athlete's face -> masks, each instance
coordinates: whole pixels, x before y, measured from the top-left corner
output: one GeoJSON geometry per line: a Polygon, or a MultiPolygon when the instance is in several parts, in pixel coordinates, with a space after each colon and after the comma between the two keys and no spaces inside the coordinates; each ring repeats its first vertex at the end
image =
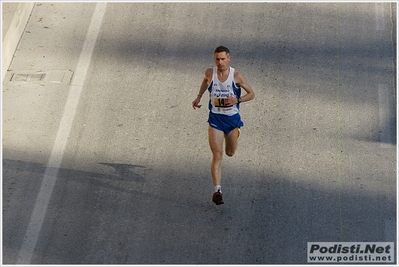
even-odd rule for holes
{"type": "Polygon", "coordinates": [[[218,53],[214,53],[214,60],[217,67],[219,71],[223,71],[227,69],[228,69],[230,60],[231,60],[231,56],[227,55],[227,53],[225,52],[222,52],[218,53]]]}

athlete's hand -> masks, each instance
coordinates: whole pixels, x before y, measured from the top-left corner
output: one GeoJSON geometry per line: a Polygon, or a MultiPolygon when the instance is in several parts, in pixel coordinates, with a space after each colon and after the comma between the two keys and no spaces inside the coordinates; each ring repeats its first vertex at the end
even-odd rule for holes
{"type": "Polygon", "coordinates": [[[234,97],[230,96],[228,96],[224,101],[225,106],[232,106],[238,103],[238,99],[234,97]]]}
{"type": "Polygon", "coordinates": [[[199,103],[201,99],[200,95],[199,97],[198,95],[197,97],[192,103],[192,105],[193,109],[200,108],[201,108],[202,105],[199,105],[199,103]]]}

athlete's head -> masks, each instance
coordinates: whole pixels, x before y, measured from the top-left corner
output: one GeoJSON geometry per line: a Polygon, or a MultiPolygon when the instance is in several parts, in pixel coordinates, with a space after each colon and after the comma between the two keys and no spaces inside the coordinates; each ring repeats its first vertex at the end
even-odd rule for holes
{"type": "Polygon", "coordinates": [[[226,52],[226,55],[229,56],[230,56],[230,52],[228,48],[224,46],[219,46],[214,50],[214,54],[217,53],[226,52]]]}
{"type": "Polygon", "coordinates": [[[230,52],[228,48],[223,46],[218,46],[214,51],[214,60],[216,65],[220,71],[224,71],[225,70],[229,67],[229,63],[231,59],[230,52]]]}

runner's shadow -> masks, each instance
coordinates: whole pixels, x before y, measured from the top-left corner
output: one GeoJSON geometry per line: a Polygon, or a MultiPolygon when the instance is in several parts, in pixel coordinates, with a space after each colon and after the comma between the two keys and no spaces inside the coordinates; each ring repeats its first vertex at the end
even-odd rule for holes
{"type": "Polygon", "coordinates": [[[146,167],[145,166],[137,165],[126,164],[108,163],[99,163],[99,164],[107,166],[113,167],[117,176],[117,180],[129,181],[142,182],[146,182],[145,178],[141,175],[142,174],[137,173],[137,168],[141,168],[145,169],[146,167]]]}

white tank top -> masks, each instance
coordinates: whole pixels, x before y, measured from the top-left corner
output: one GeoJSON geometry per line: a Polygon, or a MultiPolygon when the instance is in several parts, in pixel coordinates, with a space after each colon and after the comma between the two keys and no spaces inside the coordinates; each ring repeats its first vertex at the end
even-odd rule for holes
{"type": "Polygon", "coordinates": [[[234,68],[230,67],[229,76],[225,82],[219,82],[217,74],[217,67],[213,67],[213,75],[212,80],[208,88],[208,90],[210,93],[209,110],[213,113],[226,115],[231,116],[239,113],[239,104],[235,104],[231,106],[224,105],[224,99],[230,96],[237,98],[241,96],[241,88],[236,85],[234,81],[234,68]]]}

